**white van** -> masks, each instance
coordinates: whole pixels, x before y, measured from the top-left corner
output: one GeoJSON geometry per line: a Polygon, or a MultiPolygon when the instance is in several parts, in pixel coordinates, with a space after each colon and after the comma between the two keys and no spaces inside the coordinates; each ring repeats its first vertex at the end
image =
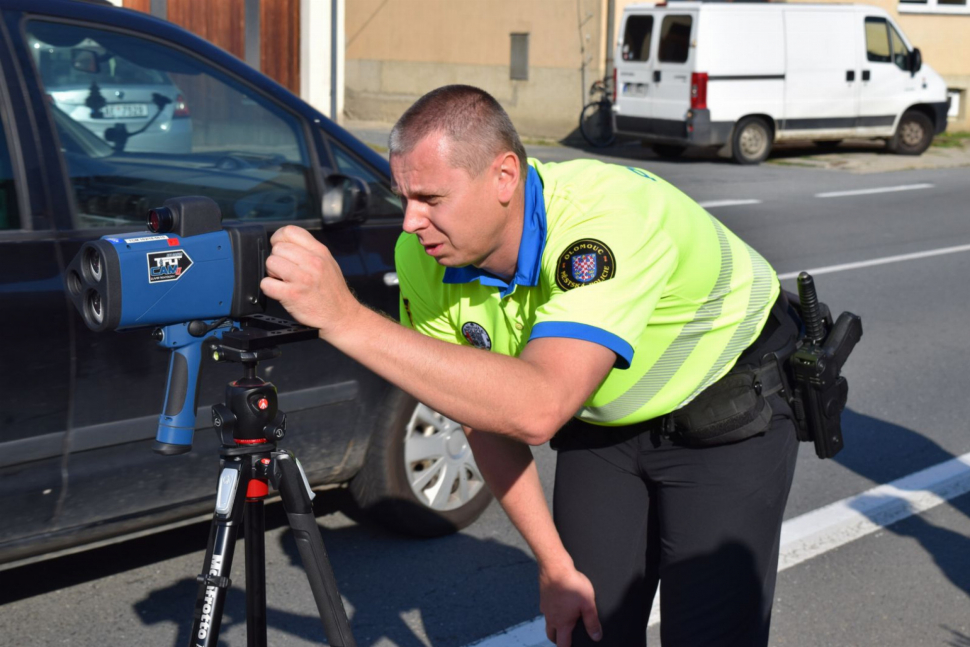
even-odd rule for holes
{"type": "Polygon", "coordinates": [[[640,138],[662,156],[677,156],[689,146],[718,146],[742,165],[763,162],[775,141],[810,140],[825,148],[847,138],[883,138],[894,153],[919,155],[927,149],[935,135],[944,132],[949,101],[945,81],[927,65],[886,12],[873,6],[845,5],[704,3],[679,2],[629,5],[624,11],[615,59],[614,131],[640,138]]]}

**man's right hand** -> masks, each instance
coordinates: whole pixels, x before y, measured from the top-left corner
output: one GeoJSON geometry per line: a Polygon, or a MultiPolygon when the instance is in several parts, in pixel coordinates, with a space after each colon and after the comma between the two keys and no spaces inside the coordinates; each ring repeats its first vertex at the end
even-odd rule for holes
{"type": "Polygon", "coordinates": [[[556,569],[544,569],[540,567],[539,581],[540,589],[540,609],[546,620],[546,636],[559,647],[571,647],[572,633],[577,621],[581,616],[587,633],[595,641],[602,639],[602,631],[595,604],[594,588],[588,578],[573,567],[569,566],[556,569]]]}

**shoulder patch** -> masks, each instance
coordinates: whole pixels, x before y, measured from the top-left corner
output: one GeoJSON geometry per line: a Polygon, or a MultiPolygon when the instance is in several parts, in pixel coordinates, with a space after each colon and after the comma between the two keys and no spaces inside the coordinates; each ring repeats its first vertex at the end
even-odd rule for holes
{"type": "Polygon", "coordinates": [[[556,284],[564,291],[604,281],[614,277],[616,266],[615,257],[610,248],[600,241],[593,239],[582,239],[570,244],[560,256],[557,263],[556,284]]]}
{"type": "Polygon", "coordinates": [[[486,350],[490,350],[492,344],[489,336],[486,330],[480,325],[474,322],[467,322],[462,326],[461,331],[464,337],[472,346],[486,350]]]}

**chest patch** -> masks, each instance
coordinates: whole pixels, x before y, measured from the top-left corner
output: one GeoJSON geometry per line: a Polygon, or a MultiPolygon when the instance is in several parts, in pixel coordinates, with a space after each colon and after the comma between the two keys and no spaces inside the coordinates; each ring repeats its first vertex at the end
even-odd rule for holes
{"type": "Polygon", "coordinates": [[[461,331],[464,337],[472,346],[486,350],[490,350],[492,345],[491,340],[486,330],[480,324],[473,322],[467,322],[462,326],[461,331]]]}
{"type": "Polygon", "coordinates": [[[613,278],[616,267],[615,258],[611,250],[603,243],[594,239],[583,239],[570,244],[560,256],[557,264],[556,283],[564,291],[607,280],[613,278]]]}

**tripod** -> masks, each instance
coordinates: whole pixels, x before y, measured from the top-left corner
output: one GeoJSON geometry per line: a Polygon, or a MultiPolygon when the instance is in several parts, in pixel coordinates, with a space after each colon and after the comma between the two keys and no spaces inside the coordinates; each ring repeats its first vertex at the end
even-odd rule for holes
{"type": "Polygon", "coordinates": [[[313,513],[311,501],[314,496],[301,466],[293,454],[276,446],[285,434],[285,414],[278,410],[276,387],[256,376],[257,362],[277,357],[281,354],[277,344],[316,338],[315,330],[269,317],[257,315],[246,320],[251,326],[226,333],[210,346],[217,360],[243,363],[245,375],[227,385],[225,403],[213,406],[213,423],[222,440],[217,498],[202,573],[197,578],[199,585],[189,647],[213,647],[217,645],[226,593],[231,584],[229,575],[240,524],[244,523],[248,647],[267,646],[264,520],[264,502],[271,484],[280,494],[329,644],[335,647],[356,647],[328,557],[313,513]]]}

